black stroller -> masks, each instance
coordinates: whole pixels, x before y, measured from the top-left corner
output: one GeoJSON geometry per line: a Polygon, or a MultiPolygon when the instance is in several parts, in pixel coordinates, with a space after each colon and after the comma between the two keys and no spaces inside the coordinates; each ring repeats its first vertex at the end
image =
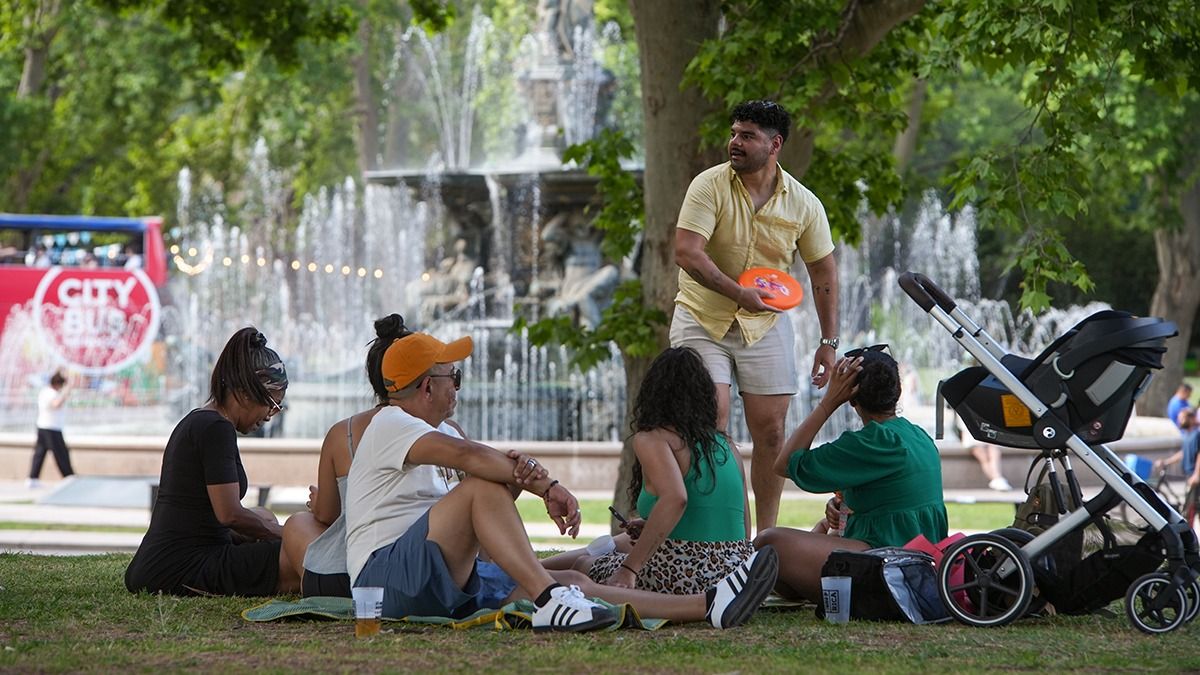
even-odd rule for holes
{"type": "Polygon", "coordinates": [[[982,365],[963,370],[943,383],[940,391],[977,440],[1011,447],[1040,449],[1059,516],[1039,535],[1011,528],[966,537],[947,549],[938,571],[939,591],[951,616],[972,626],[1003,626],[1051,602],[1058,611],[1091,611],[1125,595],[1126,614],[1137,628],[1148,633],[1168,633],[1194,618],[1200,608],[1200,552],[1194,530],[1104,444],[1122,438],[1134,403],[1161,364],[1167,338],[1177,335],[1176,325],[1158,318],[1138,318],[1123,312],[1103,311],[1085,319],[1032,359],[1008,353],[958,307],[953,299],[922,274],[908,272],[899,277],[899,286],[982,365]],[[1148,523],[1136,545],[1117,545],[1104,521],[1106,512],[1124,502],[1148,523]],[[1089,524],[1096,524],[1104,537],[1104,547],[1085,559],[1065,562],[1054,553],[1089,524]],[[1070,458],[1077,458],[1099,477],[1105,487],[1093,498],[1084,502],[1070,458]],[[1070,501],[1059,480],[1055,462],[1062,466],[1070,501]]]}

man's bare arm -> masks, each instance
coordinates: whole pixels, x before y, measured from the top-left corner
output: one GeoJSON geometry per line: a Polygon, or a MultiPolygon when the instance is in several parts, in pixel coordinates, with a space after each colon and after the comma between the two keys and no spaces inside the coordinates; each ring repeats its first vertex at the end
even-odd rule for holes
{"type": "MultiPolygon", "coordinates": [[[[838,311],[838,279],[836,259],[832,253],[806,265],[812,288],[813,301],[819,320],[822,338],[833,338],[839,336],[838,311]]],[[[816,350],[811,375],[813,383],[822,388],[828,381],[836,356],[836,349],[821,344],[816,350]]]]}
{"type": "Polygon", "coordinates": [[[774,295],[762,289],[742,287],[734,280],[720,270],[705,251],[707,239],[700,234],[687,230],[677,228],[675,238],[675,259],[677,264],[698,283],[705,287],[733,300],[740,306],[750,311],[780,311],[763,303],[763,298],[770,298],[774,295]]]}

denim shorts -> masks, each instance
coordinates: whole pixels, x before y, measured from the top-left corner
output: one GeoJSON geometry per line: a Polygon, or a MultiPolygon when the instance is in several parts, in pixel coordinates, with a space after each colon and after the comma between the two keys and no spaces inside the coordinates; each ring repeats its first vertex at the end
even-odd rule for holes
{"type": "Polygon", "coordinates": [[[355,587],[384,587],[383,615],[392,618],[411,616],[431,616],[461,619],[481,609],[498,609],[516,587],[516,582],[495,564],[477,561],[464,587],[459,587],[454,581],[438,545],[428,540],[429,513],[425,512],[398,540],[373,552],[355,581],[355,587]]]}

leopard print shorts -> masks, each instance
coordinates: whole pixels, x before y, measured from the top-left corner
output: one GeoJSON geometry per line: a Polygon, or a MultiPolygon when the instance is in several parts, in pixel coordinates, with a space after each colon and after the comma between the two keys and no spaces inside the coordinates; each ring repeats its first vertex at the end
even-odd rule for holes
{"type": "MultiPolygon", "coordinates": [[[[666,539],[644,566],[637,578],[636,589],[662,593],[682,595],[700,593],[713,586],[749,557],[755,551],[750,540],[709,542],[666,539]]],[[[588,573],[589,578],[602,584],[617,570],[627,557],[625,553],[615,551],[595,559],[588,573]]]]}

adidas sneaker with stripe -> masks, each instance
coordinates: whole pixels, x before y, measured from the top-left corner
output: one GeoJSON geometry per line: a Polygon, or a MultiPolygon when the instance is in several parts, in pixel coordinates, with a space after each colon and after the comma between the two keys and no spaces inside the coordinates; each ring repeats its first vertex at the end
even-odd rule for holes
{"type": "Polygon", "coordinates": [[[767,545],[759,549],[708,592],[708,609],[706,618],[717,628],[729,628],[741,625],[750,619],[774,587],[778,572],[778,556],[773,547],[767,545]]]}
{"type": "Polygon", "coordinates": [[[558,586],[550,590],[550,597],[543,606],[536,608],[532,617],[533,629],[538,632],[546,631],[579,632],[607,628],[616,623],[618,619],[616,612],[585,597],[577,585],[558,586]]]}

